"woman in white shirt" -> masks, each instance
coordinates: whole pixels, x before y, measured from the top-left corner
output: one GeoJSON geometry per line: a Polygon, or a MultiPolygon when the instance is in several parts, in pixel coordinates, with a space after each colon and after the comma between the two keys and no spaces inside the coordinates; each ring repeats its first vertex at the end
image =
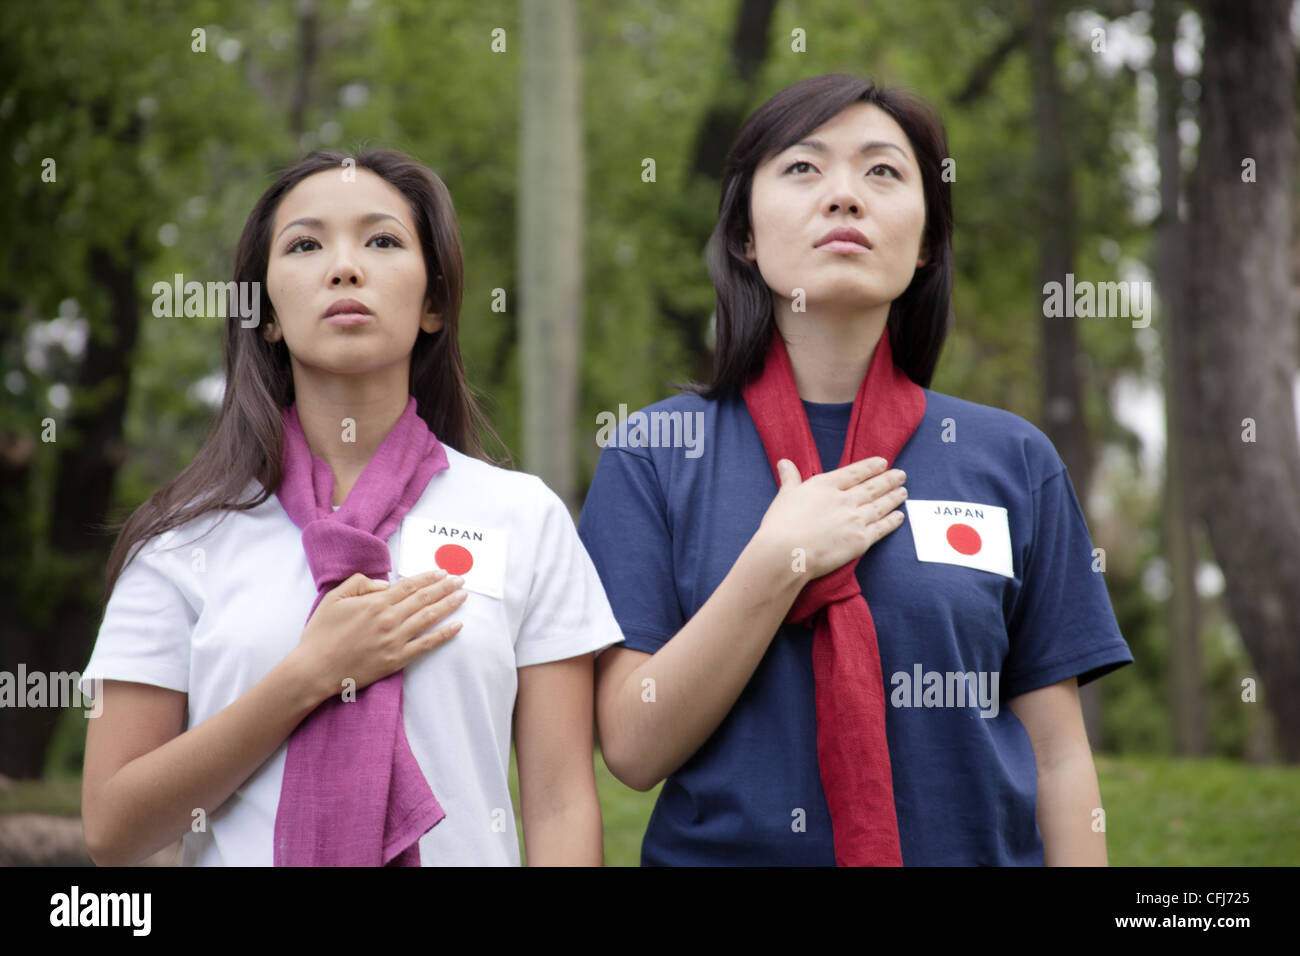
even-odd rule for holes
{"type": "MultiPolygon", "coordinates": [[[[212,433],[192,463],[126,521],[108,565],[106,613],[82,684],[102,680],[103,714],[87,726],[82,819],[91,856],[101,865],[134,864],[183,836],[185,865],[270,865],[281,860],[277,816],[292,736],[325,704],[353,700],[400,670],[399,726],[442,814],[410,849],[422,865],[520,864],[507,776],[514,729],[525,845],[530,864],[601,863],[602,835],[592,758],[593,653],[623,638],[565,506],[538,478],[489,464],[476,437],[484,422],[466,380],[456,338],[462,289],[461,246],[451,199],[439,177],[401,153],[379,149],[356,157],[319,150],[284,172],[252,209],[236,253],[235,281],[249,284],[267,322],[228,319],[225,340],[226,393],[212,433]],[[303,533],[282,504],[290,405],[319,477],[332,475],[334,510],[348,502],[372,457],[401,426],[431,432],[446,458],[387,540],[394,575],[391,582],[355,573],[319,596],[303,533]]],[[[317,481],[321,523],[329,516],[317,481]]]]}

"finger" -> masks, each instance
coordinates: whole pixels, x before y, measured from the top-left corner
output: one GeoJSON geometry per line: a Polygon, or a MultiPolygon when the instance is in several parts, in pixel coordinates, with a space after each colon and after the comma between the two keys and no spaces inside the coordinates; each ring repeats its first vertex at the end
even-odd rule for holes
{"type": "Polygon", "coordinates": [[[857,461],[829,473],[836,486],[841,489],[852,487],[881,472],[887,467],[887,461],[879,456],[857,461]]]}
{"type": "Polygon", "coordinates": [[[413,576],[400,579],[392,584],[386,597],[392,605],[396,605],[425,588],[433,585],[447,578],[447,572],[440,568],[436,568],[413,576]]]}
{"type": "Polygon", "coordinates": [[[395,604],[394,608],[399,620],[410,616],[422,608],[436,603],[460,589],[463,583],[463,578],[456,576],[448,576],[418,589],[403,600],[395,604]]]}
{"type": "Polygon", "coordinates": [[[416,657],[448,642],[461,630],[463,622],[457,621],[428,632],[408,642],[404,650],[403,667],[416,657]]]}
{"type": "Polygon", "coordinates": [[[871,543],[868,547],[874,544],[888,534],[898,529],[903,524],[904,516],[902,510],[893,510],[880,519],[872,522],[868,526],[868,533],[871,543]]]}
{"type": "Polygon", "coordinates": [[[395,638],[401,642],[408,642],[422,634],[458,609],[467,598],[467,592],[460,589],[436,602],[414,610],[400,624],[395,633],[395,638]]]}
{"type": "Polygon", "coordinates": [[[901,507],[907,497],[907,490],[903,487],[897,487],[880,496],[862,503],[858,505],[859,510],[866,518],[868,522],[877,521],[883,518],[892,511],[901,507]]]}
{"type": "Polygon", "coordinates": [[[788,459],[780,459],[777,463],[777,469],[781,488],[796,486],[802,483],[802,477],[797,466],[788,459]]]}
{"type": "Polygon", "coordinates": [[[366,594],[389,586],[389,582],[372,579],[361,573],[357,572],[350,576],[334,588],[327,592],[326,597],[335,599],[366,594]]]}
{"type": "Polygon", "coordinates": [[[903,492],[897,496],[897,501],[904,500],[907,495],[906,490],[902,483],[906,477],[904,473],[896,469],[884,474],[876,476],[853,487],[848,490],[855,506],[860,506],[895,492],[903,492]]]}

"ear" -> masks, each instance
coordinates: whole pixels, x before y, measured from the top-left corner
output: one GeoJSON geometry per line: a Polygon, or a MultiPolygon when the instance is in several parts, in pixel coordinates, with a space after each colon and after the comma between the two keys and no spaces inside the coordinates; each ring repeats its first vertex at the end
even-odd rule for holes
{"type": "Polygon", "coordinates": [[[744,246],[744,251],[746,258],[750,261],[756,261],[756,251],[755,251],[752,231],[749,231],[744,246]]]}
{"type": "Polygon", "coordinates": [[[442,329],[445,323],[443,313],[434,311],[429,307],[422,317],[420,323],[420,328],[424,331],[432,334],[442,329]]]}
{"type": "MultiPolygon", "coordinates": [[[[444,312],[436,307],[432,298],[427,298],[425,302],[425,311],[420,320],[420,329],[431,334],[443,329],[445,323],[444,312]]],[[[440,274],[438,278],[438,286],[443,287],[443,278],[440,274]]]]}
{"type": "Polygon", "coordinates": [[[274,313],[273,313],[263,328],[263,336],[266,341],[272,343],[281,341],[283,337],[282,330],[276,320],[274,313]]]}
{"type": "Polygon", "coordinates": [[[442,328],[446,323],[441,311],[434,308],[433,299],[424,299],[424,315],[420,316],[420,328],[426,332],[432,334],[442,328]]]}

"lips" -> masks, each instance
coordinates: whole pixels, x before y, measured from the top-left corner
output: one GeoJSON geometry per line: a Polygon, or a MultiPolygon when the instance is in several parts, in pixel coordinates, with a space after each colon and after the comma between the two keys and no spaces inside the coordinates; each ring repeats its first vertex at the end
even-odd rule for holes
{"type": "Polygon", "coordinates": [[[359,315],[372,315],[371,310],[359,301],[352,299],[343,299],[335,302],[327,309],[322,318],[327,319],[332,316],[344,314],[359,315]]]}
{"type": "Polygon", "coordinates": [[[871,244],[865,235],[856,229],[844,227],[840,227],[832,230],[823,236],[814,246],[819,248],[829,243],[838,242],[854,243],[871,250],[871,244]]]}

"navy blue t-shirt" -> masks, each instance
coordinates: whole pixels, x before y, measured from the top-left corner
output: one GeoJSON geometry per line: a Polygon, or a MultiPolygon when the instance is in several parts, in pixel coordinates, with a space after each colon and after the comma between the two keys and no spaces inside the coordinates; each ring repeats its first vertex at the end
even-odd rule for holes
{"type": "MultiPolygon", "coordinates": [[[[886,728],[904,865],[1041,865],[1045,858],[1035,818],[1037,766],[1029,737],[1006,700],[1075,676],[1081,685],[1133,660],[1117,624],[1073,485],[1051,441],[1032,424],[1008,412],[926,390],[926,414],[892,466],[904,469],[910,504],[933,502],[868,549],[856,569],[875,624],[887,697],[886,728]]],[[[646,419],[630,416],[602,451],[578,527],[630,649],[653,654],[679,631],[721,583],[756,530],[778,489],[757,430],[740,396],[714,402],[684,393],[643,409],[646,419]]],[[[703,746],[664,782],[642,844],[643,865],[835,865],[831,827],[818,767],[811,628],[781,626],[735,706],[703,746]]],[[[838,468],[853,404],[804,403],[824,471],[838,468]]]]}

